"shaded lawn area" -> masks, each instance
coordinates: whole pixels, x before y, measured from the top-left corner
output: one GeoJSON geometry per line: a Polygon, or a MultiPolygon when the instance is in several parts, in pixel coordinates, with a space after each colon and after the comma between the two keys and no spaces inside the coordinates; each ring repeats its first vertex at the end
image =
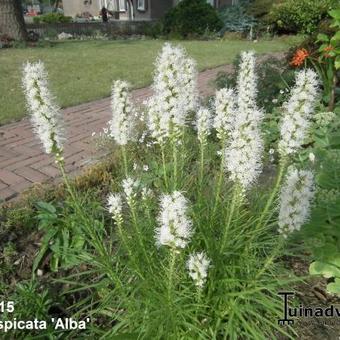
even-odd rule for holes
{"type": "MultiPolygon", "coordinates": [[[[21,85],[21,71],[22,65],[26,60],[35,61],[40,59],[45,62],[49,73],[52,91],[57,96],[57,101],[62,107],[66,107],[109,96],[112,81],[116,79],[123,79],[129,81],[135,89],[151,83],[154,62],[157,54],[164,42],[163,40],[125,40],[123,41],[73,41],[57,42],[49,47],[0,50],[0,125],[20,119],[26,114],[21,85]]],[[[288,37],[265,41],[253,42],[237,40],[205,41],[179,41],[198,63],[199,71],[232,62],[234,58],[240,51],[253,49],[260,53],[284,51],[298,41],[298,37],[288,37]]]]}

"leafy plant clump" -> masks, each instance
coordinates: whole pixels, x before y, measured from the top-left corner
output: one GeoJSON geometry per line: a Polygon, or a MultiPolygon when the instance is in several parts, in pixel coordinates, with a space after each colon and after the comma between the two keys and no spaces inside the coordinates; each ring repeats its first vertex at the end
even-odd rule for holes
{"type": "Polygon", "coordinates": [[[42,23],[47,24],[66,23],[72,22],[72,17],[66,16],[61,13],[50,13],[38,16],[37,16],[33,18],[33,22],[37,24],[42,23]]]}
{"type": "Polygon", "coordinates": [[[222,28],[223,24],[216,11],[213,7],[204,0],[183,0],[165,15],[163,23],[163,30],[165,34],[177,34],[183,37],[186,37],[195,35],[200,36],[207,32],[217,32],[222,28]]]}
{"type": "Polygon", "coordinates": [[[331,0],[302,0],[298,1],[292,0],[286,0],[286,1],[273,7],[269,15],[269,19],[279,33],[305,33],[309,34],[315,31],[322,20],[327,17],[327,13],[333,5],[337,5],[337,1],[331,0]]]}

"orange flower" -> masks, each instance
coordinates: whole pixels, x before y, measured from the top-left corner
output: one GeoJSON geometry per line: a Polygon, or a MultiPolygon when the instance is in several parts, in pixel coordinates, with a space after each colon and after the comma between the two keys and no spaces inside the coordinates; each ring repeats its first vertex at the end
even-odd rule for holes
{"type": "Polygon", "coordinates": [[[297,67],[302,65],[305,59],[310,55],[308,51],[306,49],[302,48],[300,49],[298,49],[295,53],[290,64],[293,66],[297,67]]]}
{"type": "Polygon", "coordinates": [[[334,50],[334,47],[331,45],[329,45],[325,47],[324,50],[326,52],[328,52],[334,50]]]}

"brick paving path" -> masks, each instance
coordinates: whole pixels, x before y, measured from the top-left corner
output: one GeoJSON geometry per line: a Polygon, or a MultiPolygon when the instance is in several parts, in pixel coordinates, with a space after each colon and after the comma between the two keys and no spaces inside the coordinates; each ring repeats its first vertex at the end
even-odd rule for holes
{"type": "MultiPolygon", "coordinates": [[[[0,127],[0,202],[11,200],[21,192],[28,188],[35,183],[41,183],[50,180],[59,178],[59,171],[55,165],[53,157],[44,153],[38,137],[33,134],[29,118],[25,118],[20,121],[0,127]]],[[[98,158],[93,143],[92,133],[101,131],[111,117],[110,106],[110,98],[103,99],[69,108],[63,110],[67,135],[67,142],[65,145],[65,160],[67,173],[71,175],[78,173],[85,166],[95,162],[98,158]]],[[[229,64],[212,69],[207,70],[200,73],[198,79],[198,84],[201,96],[206,96],[214,93],[214,87],[212,83],[219,71],[230,71],[232,67],[229,64]]],[[[136,102],[140,103],[152,93],[148,86],[147,88],[133,90],[133,97],[136,102]]]]}

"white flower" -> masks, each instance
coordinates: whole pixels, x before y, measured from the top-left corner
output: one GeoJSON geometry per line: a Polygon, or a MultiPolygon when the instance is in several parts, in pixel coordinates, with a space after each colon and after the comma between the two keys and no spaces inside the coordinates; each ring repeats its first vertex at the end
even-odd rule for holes
{"type": "Polygon", "coordinates": [[[176,248],[185,248],[189,241],[192,235],[192,221],[187,217],[188,203],[187,199],[179,191],[175,191],[171,194],[164,194],[161,198],[160,206],[161,210],[158,218],[159,226],[156,230],[156,244],[159,246],[164,245],[176,248]]]}
{"type": "Polygon", "coordinates": [[[129,84],[123,81],[118,80],[113,83],[111,98],[112,120],[109,121],[110,132],[110,136],[113,137],[117,144],[122,145],[126,145],[130,141],[135,140],[136,134],[135,128],[136,124],[136,118],[135,118],[137,114],[132,102],[131,96],[129,93],[129,84]]]}
{"type": "Polygon", "coordinates": [[[55,104],[54,99],[49,90],[48,83],[48,76],[43,63],[41,61],[34,63],[28,63],[24,64],[23,75],[23,86],[28,108],[31,114],[31,120],[35,130],[41,141],[47,154],[54,153],[59,155],[62,151],[64,138],[63,135],[63,123],[60,108],[55,104]]]}
{"type": "Polygon", "coordinates": [[[141,193],[142,200],[144,200],[144,201],[151,197],[153,194],[152,190],[148,188],[144,187],[143,186],[141,193]]]}
{"type": "Polygon", "coordinates": [[[148,113],[148,126],[152,137],[156,139],[159,144],[164,143],[165,139],[172,137],[177,139],[181,132],[181,128],[186,125],[187,113],[197,107],[198,95],[196,82],[197,74],[195,62],[188,57],[184,49],[180,47],[175,47],[170,44],[166,43],[163,48],[156,61],[156,68],[153,85],[154,95],[147,101],[148,113]]]}
{"type": "Polygon", "coordinates": [[[279,227],[279,232],[285,237],[295,230],[300,230],[301,226],[308,220],[310,213],[310,204],[314,194],[314,181],[312,172],[307,170],[298,170],[291,166],[288,171],[284,185],[282,188],[280,198],[280,204],[279,219],[278,223],[279,227]]]}
{"type": "Polygon", "coordinates": [[[269,154],[272,155],[275,153],[275,150],[271,148],[269,151],[269,154]]]}
{"type": "Polygon", "coordinates": [[[229,172],[231,180],[240,184],[243,190],[247,189],[255,181],[262,170],[263,141],[260,130],[260,126],[263,116],[263,112],[256,107],[256,93],[255,58],[253,52],[245,52],[241,54],[241,61],[237,87],[237,106],[229,135],[229,139],[228,144],[224,151],[224,163],[225,169],[229,172]]]}
{"type": "Polygon", "coordinates": [[[206,142],[207,137],[210,133],[211,123],[212,125],[212,119],[210,110],[207,108],[200,107],[197,113],[197,121],[196,119],[198,138],[200,142],[200,143],[205,144],[206,142]]]}
{"type": "Polygon", "coordinates": [[[315,157],[314,153],[310,152],[312,153],[309,153],[309,159],[313,164],[315,161],[315,157]]]}
{"type": "Polygon", "coordinates": [[[190,277],[192,278],[195,283],[196,286],[200,289],[202,289],[206,281],[208,273],[208,269],[211,261],[209,260],[204,252],[199,253],[191,254],[187,262],[187,269],[188,267],[190,277]]]}
{"type": "Polygon", "coordinates": [[[149,172],[149,166],[147,165],[143,165],[143,171],[147,172],[148,170],[149,172]]]}
{"type": "Polygon", "coordinates": [[[235,95],[234,90],[225,88],[216,92],[215,101],[215,108],[216,114],[214,118],[213,126],[217,131],[217,137],[220,139],[225,139],[228,135],[231,129],[232,123],[234,119],[235,115],[235,95]]]}
{"type": "Polygon", "coordinates": [[[110,214],[112,214],[114,219],[117,221],[121,219],[122,215],[122,199],[120,194],[116,193],[110,193],[107,199],[107,206],[110,214]]]}
{"type": "Polygon", "coordinates": [[[122,181],[123,190],[125,194],[127,200],[129,204],[135,198],[136,194],[136,188],[138,188],[139,184],[140,184],[138,180],[134,180],[133,178],[129,177],[128,177],[122,181]]]}
{"type": "Polygon", "coordinates": [[[317,74],[311,69],[299,71],[296,75],[295,85],[291,91],[290,99],[283,105],[284,113],[281,123],[280,129],[281,139],[279,143],[279,151],[282,156],[290,155],[295,153],[300,148],[304,141],[310,123],[310,119],[314,109],[314,107],[318,98],[318,85],[317,74]]]}

